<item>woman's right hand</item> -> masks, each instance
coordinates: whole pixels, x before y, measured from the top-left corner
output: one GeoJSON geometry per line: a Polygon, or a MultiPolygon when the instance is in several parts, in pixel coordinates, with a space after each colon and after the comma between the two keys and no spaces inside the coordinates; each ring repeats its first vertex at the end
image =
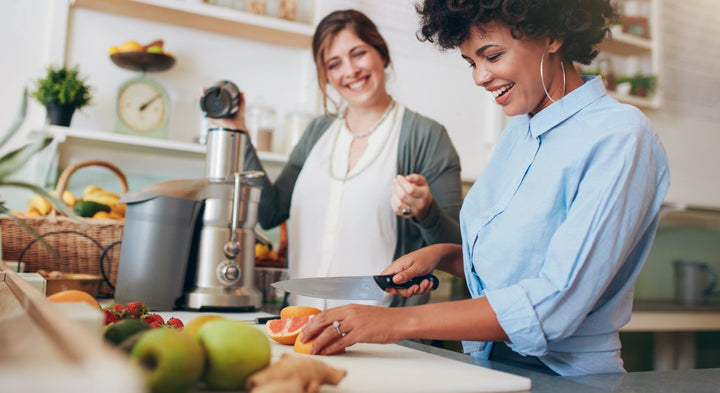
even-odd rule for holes
{"type": "MultiPolygon", "coordinates": [[[[426,275],[431,273],[436,269],[438,264],[446,254],[445,245],[434,245],[425,247],[405,255],[397,259],[382,272],[383,275],[394,274],[393,281],[398,284],[404,283],[415,277],[426,275]]],[[[387,288],[386,292],[407,297],[420,294],[428,294],[432,289],[432,282],[426,279],[419,284],[404,289],[400,288],[387,288]]]]}
{"type": "MultiPolygon", "coordinates": [[[[245,98],[243,93],[241,91],[240,96],[240,104],[238,110],[233,117],[229,118],[221,118],[217,119],[208,117],[209,123],[216,127],[225,128],[236,130],[248,131],[245,121],[245,98]]],[[[204,95],[205,88],[203,88],[203,93],[204,95]]]]}

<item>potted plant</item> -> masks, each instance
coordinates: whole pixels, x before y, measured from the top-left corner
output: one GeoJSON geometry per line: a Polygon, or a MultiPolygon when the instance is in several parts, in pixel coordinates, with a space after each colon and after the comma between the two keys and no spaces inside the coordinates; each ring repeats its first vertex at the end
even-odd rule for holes
{"type": "Polygon", "coordinates": [[[642,97],[646,97],[653,94],[656,88],[657,84],[657,77],[653,75],[648,75],[640,73],[637,73],[633,76],[627,76],[618,78],[617,84],[626,83],[630,83],[630,89],[629,93],[636,96],[642,97]]]}
{"type": "Polygon", "coordinates": [[[36,85],[36,89],[32,92],[32,96],[39,102],[46,106],[49,123],[56,125],[69,126],[73,115],[74,111],[90,104],[92,98],[90,92],[91,88],[86,82],[86,78],[81,77],[77,66],[71,69],[64,66],[60,67],[48,66],[45,76],[37,80],[36,85]]]}

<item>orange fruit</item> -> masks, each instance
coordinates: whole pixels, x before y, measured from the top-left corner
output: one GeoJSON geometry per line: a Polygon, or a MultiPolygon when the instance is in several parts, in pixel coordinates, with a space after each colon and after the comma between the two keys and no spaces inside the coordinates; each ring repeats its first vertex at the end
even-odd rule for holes
{"type": "MultiPolygon", "coordinates": [[[[313,339],[305,343],[301,342],[302,333],[300,333],[296,339],[293,350],[297,353],[309,354],[312,346],[315,339],[313,339]]],[[[345,347],[337,352],[330,354],[331,355],[341,354],[346,353],[345,347]]]]}
{"type": "Polygon", "coordinates": [[[97,301],[93,296],[88,293],[84,291],[71,289],[55,293],[47,297],[47,300],[54,303],[84,302],[85,302],[96,308],[101,309],[101,308],[97,301]]]}
{"type": "Polygon", "coordinates": [[[299,317],[320,314],[321,310],[314,307],[304,306],[287,306],[282,309],[280,313],[280,318],[286,318],[299,317]]]}
{"type": "Polygon", "coordinates": [[[294,344],[294,352],[306,354],[310,354],[310,352],[312,345],[315,340],[315,339],[309,341],[305,343],[304,344],[301,340],[302,336],[302,333],[298,335],[294,344]]]}
{"type": "Polygon", "coordinates": [[[308,322],[314,315],[304,315],[306,316],[284,318],[267,321],[265,327],[266,333],[270,338],[279,343],[285,345],[293,345],[296,341],[297,337],[308,322]]]}

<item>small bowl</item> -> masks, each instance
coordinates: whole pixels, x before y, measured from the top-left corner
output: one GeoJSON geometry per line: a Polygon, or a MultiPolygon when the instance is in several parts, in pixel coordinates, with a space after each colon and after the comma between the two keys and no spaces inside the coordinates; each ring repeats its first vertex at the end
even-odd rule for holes
{"type": "Polygon", "coordinates": [[[104,279],[98,275],[75,273],[62,273],[61,278],[46,278],[46,296],[59,292],[72,289],[81,290],[87,292],[96,297],[98,296],[104,279]]]}
{"type": "Polygon", "coordinates": [[[116,65],[122,68],[134,71],[141,71],[154,72],[165,71],[173,66],[175,62],[175,58],[164,54],[156,53],[141,52],[120,52],[110,55],[112,61],[116,65]]]}

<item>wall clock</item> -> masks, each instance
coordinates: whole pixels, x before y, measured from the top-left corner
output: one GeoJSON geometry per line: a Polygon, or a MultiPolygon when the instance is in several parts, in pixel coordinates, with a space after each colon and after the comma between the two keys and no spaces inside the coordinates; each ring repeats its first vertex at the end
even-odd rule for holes
{"type": "Polygon", "coordinates": [[[133,135],[137,135],[158,138],[168,138],[168,124],[170,112],[170,101],[166,90],[158,82],[142,76],[125,81],[119,88],[117,97],[116,114],[116,132],[133,135]]]}

